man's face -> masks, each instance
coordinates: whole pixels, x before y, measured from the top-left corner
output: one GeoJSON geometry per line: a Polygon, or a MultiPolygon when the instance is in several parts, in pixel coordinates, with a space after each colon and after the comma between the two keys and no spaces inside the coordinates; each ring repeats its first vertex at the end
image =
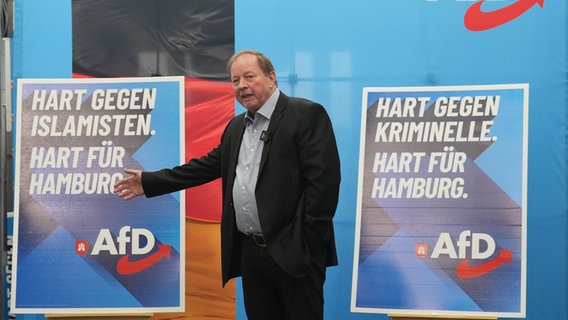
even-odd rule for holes
{"type": "Polygon", "coordinates": [[[238,102],[246,108],[249,112],[254,113],[264,104],[276,88],[275,82],[276,78],[275,71],[267,75],[263,72],[258,63],[257,57],[251,54],[244,54],[236,59],[233,63],[230,70],[234,93],[238,102]]]}

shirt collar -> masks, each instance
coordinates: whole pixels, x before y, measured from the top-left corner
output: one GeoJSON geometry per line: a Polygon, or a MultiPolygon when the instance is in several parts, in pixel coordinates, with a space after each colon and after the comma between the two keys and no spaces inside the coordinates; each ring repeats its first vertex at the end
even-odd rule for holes
{"type": "Polygon", "coordinates": [[[276,104],[280,94],[280,92],[277,88],[271,95],[263,105],[257,112],[257,114],[260,114],[266,118],[269,119],[271,118],[272,114],[275,109],[276,104]]]}
{"type": "MultiPolygon", "coordinates": [[[[267,119],[270,120],[271,117],[273,113],[280,94],[280,90],[276,89],[271,95],[263,105],[257,110],[256,115],[260,114],[261,115],[267,119]]],[[[251,113],[247,111],[244,120],[246,125],[247,123],[248,122],[253,123],[255,117],[251,113]]]]}

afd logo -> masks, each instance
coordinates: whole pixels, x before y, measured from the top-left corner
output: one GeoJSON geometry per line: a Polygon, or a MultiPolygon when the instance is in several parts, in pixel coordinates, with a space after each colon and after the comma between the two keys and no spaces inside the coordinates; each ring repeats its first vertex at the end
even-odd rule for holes
{"type": "Polygon", "coordinates": [[[511,4],[492,11],[483,11],[481,7],[485,1],[481,0],[472,5],[466,12],[464,18],[464,24],[467,29],[473,31],[483,31],[497,27],[509,22],[519,17],[534,6],[537,3],[542,9],[544,5],[544,0],[518,0],[511,4]]]}
{"type": "MultiPolygon", "coordinates": [[[[508,250],[499,250],[499,254],[492,259],[479,263],[471,263],[471,260],[484,260],[494,255],[496,248],[495,240],[488,234],[484,233],[473,233],[469,230],[463,230],[460,234],[455,244],[449,233],[441,233],[433,250],[429,258],[437,259],[441,256],[447,256],[451,259],[463,259],[456,267],[456,273],[458,277],[464,279],[475,278],[491,272],[499,267],[506,262],[510,264],[512,256],[512,251],[508,250]]],[[[428,244],[417,244],[415,250],[417,256],[423,258],[427,256],[428,252],[428,244]]]]}
{"type": "MultiPolygon", "coordinates": [[[[171,249],[171,245],[167,245],[157,244],[158,249],[153,254],[147,255],[154,249],[156,242],[155,237],[149,230],[141,228],[133,228],[130,226],[123,226],[120,230],[116,240],[109,229],[101,229],[90,254],[94,256],[104,253],[115,256],[122,256],[117,263],[116,269],[119,274],[128,275],[138,273],[151,267],[164,258],[170,258],[171,249]],[[142,256],[146,255],[145,257],[131,260],[131,256],[142,256]]],[[[77,240],[75,246],[76,253],[82,255],[87,254],[89,247],[89,242],[85,240],[77,240]]]]}

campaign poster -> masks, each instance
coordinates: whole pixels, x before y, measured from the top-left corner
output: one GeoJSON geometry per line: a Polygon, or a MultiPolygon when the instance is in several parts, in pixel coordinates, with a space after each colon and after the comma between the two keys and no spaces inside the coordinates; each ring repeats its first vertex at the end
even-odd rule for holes
{"type": "Polygon", "coordinates": [[[506,85],[420,87],[364,88],[357,205],[356,229],[351,310],[355,312],[371,313],[508,317],[525,317],[526,257],[526,192],[527,186],[528,84],[506,85]]]}
{"type": "Polygon", "coordinates": [[[184,274],[185,266],[184,193],[173,193],[150,199],[141,196],[127,202],[113,194],[113,184],[127,175],[123,169],[155,170],[178,165],[184,161],[184,77],[153,77],[149,78],[62,79],[20,79],[17,84],[16,160],[12,312],[61,314],[102,313],[175,312],[184,310],[184,274]]]}
{"type": "Polygon", "coordinates": [[[15,319],[15,315],[10,309],[11,294],[12,272],[13,236],[13,212],[9,211],[11,212],[7,212],[6,223],[6,259],[5,263],[2,267],[2,275],[4,283],[3,289],[5,290],[3,294],[3,301],[4,305],[2,319],[9,320],[15,319]]]}

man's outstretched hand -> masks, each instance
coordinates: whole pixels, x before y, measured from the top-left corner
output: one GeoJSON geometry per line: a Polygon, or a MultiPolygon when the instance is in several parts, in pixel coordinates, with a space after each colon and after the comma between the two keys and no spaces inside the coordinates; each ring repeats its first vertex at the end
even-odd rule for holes
{"type": "Polygon", "coordinates": [[[130,169],[125,168],[124,171],[128,174],[130,174],[130,176],[120,180],[115,183],[113,192],[125,200],[129,200],[144,194],[141,179],[142,171],[138,170],[130,169]]]}

